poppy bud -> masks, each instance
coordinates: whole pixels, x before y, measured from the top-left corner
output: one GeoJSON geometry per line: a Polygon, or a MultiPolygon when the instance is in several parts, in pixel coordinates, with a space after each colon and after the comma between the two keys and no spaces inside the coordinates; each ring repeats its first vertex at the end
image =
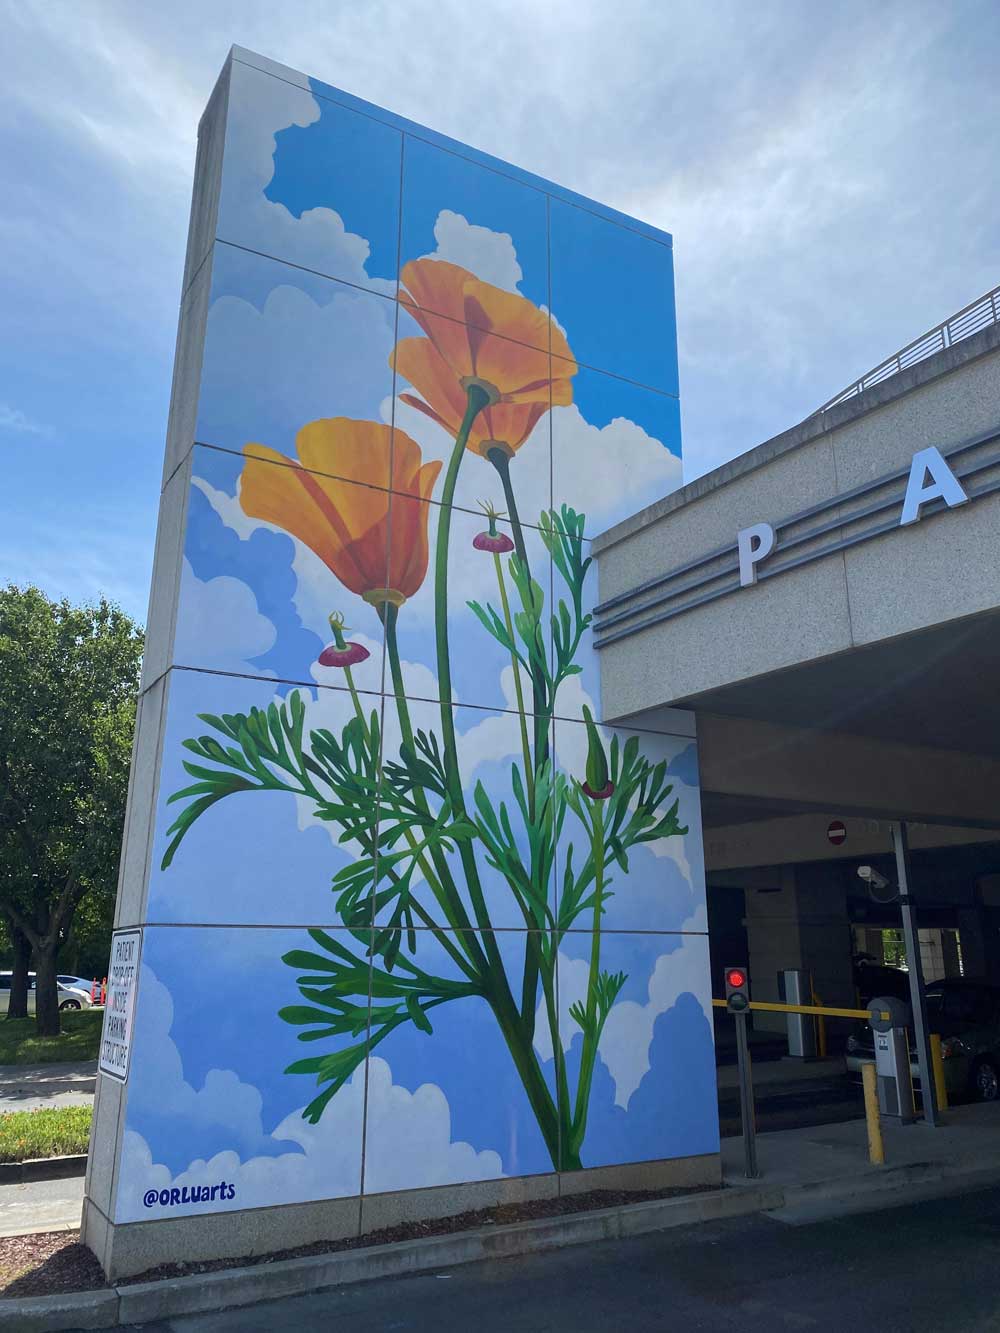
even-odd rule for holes
{"type": "Polygon", "coordinates": [[[588,739],[588,752],[586,764],[586,780],[582,785],[583,792],[592,799],[599,800],[607,799],[613,793],[614,785],[610,779],[607,761],[598,731],[590,709],[585,705],[583,709],[588,739]]]}
{"type": "Polygon", "coordinates": [[[332,613],[328,619],[334,636],[334,642],[326,647],[319,656],[319,664],[328,667],[346,668],[361,663],[371,655],[362,644],[346,641],[344,637],[344,617],[338,613],[332,613]]]}
{"type": "Polygon", "coordinates": [[[473,541],[474,549],[500,554],[504,554],[514,550],[514,542],[508,535],[499,533],[496,525],[498,517],[503,516],[489,504],[483,504],[482,508],[489,521],[489,531],[477,534],[473,541]]]}

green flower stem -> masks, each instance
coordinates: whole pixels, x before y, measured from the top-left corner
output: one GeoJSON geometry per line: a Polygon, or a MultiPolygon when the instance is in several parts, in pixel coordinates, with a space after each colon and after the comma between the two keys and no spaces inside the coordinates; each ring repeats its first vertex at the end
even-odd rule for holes
{"type": "Polygon", "coordinates": [[[559,1118],[566,1147],[569,1147],[570,1117],[570,1096],[564,1050],[562,1042],[553,976],[550,969],[543,973],[542,983],[548,1024],[552,1043],[556,1078],[557,1102],[559,1118]]]}
{"type": "MultiPolygon", "coordinates": [[[[413,898],[410,903],[414,913],[435,936],[446,952],[470,980],[478,983],[482,980],[480,973],[470,965],[466,958],[449,938],[447,930],[435,921],[417,899],[413,898]]],[[[422,860],[417,860],[428,879],[428,883],[432,882],[430,877],[422,860]]]]}
{"type": "Polygon", "coordinates": [[[597,997],[601,943],[601,921],[603,910],[604,872],[604,842],[603,809],[601,801],[594,801],[592,812],[592,850],[595,872],[594,906],[583,1047],[571,1137],[571,1148],[578,1153],[583,1144],[592,1079],[596,1060],[600,1029],[598,1024],[597,997]]]}
{"type": "MultiPolygon", "coordinates": [[[[435,556],[435,633],[443,743],[451,802],[456,815],[466,813],[455,731],[448,624],[448,562],[453,505],[458,476],[472,426],[478,413],[489,404],[489,395],[483,387],[474,383],[467,388],[467,406],[448,465],[440,503],[435,556]]],[[[492,967],[498,977],[506,979],[483,896],[473,849],[464,838],[460,843],[460,854],[477,923],[484,934],[483,942],[492,967]]]]}
{"type": "Polygon", "coordinates": [[[357,688],[354,682],[352,668],[346,665],[343,670],[354,705],[356,714],[358,718],[366,744],[370,745],[371,737],[367,719],[361,704],[357,688]]]}
{"type": "Polygon", "coordinates": [[[444,749],[450,761],[449,770],[453,798],[457,809],[465,809],[457,757],[457,747],[453,713],[448,623],[448,560],[452,511],[459,470],[476,415],[489,404],[489,394],[480,386],[472,383],[467,390],[467,406],[449,462],[442,491],[435,552],[435,634],[444,749]]]}
{"type": "MultiPolygon", "coordinates": [[[[463,839],[459,848],[469,892],[490,966],[486,997],[494,1013],[546,1143],[553,1165],[558,1167],[559,1143],[558,1113],[538,1063],[531,1040],[512,995],[483,896],[473,847],[463,839]]],[[[447,469],[442,492],[435,553],[435,633],[443,743],[452,806],[457,813],[466,813],[454,723],[448,628],[448,562],[452,513],[457,479],[471,428],[479,412],[488,404],[489,396],[477,383],[467,388],[468,403],[447,469]]]]}
{"type": "MultiPolygon", "coordinates": [[[[494,467],[500,477],[511,526],[516,553],[530,579],[530,568],[522,526],[510,474],[510,457],[503,449],[493,448],[487,451],[487,459],[494,467]]],[[[531,670],[536,759],[539,766],[548,758],[548,735],[544,684],[538,678],[537,667],[531,670]]],[[[544,653],[544,643],[538,644],[544,653]]],[[[536,634],[541,633],[536,626],[536,634]]]]}
{"type": "MultiPolygon", "coordinates": [[[[458,936],[469,957],[482,971],[486,971],[486,960],[472,930],[471,924],[458,892],[452,881],[447,863],[440,849],[430,849],[437,876],[431,872],[424,855],[418,856],[418,863],[432,891],[458,932],[458,936]]],[[[387,653],[403,743],[411,753],[416,755],[414,738],[402,673],[397,630],[399,607],[387,602],[380,607],[380,614],[385,628],[387,653]]],[[[429,810],[423,790],[418,788],[414,793],[414,798],[429,815],[429,810]]],[[[416,843],[411,830],[407,830],[406,837],[411,849],[416,851],[416,843]]]]}
{"type": "MultiPolygon", "coordinates": [[[[530,812],[533,820],[535,805],[535,778],[529,743],[520,668],[516,655],[512,652],[511,657],[517,704],[530,812]]],[[[498,552],[494,552],[493,556],[506,629],[512,643],[516,642],[501,560],[498,552]]]]}
{"type": "Polygon", "coordinates": [[[511,999],[508,987],[506,997],[486,995],[508,1047],[549,1152],[554,1169],[559,1170],[559,1116],[548,1086],[541,1071],[531,1040],[527,1036],[516,1007],[511,999]]]}
{"type": "Polygon", "coordinates": [[[390,670],[403,742],[411,753],[415,754],[414,739],[402,674],[397,631],[399,608],[390,602],[384,602],[378,610],[385,628],[387,654],[389,658],[390,670]]]}

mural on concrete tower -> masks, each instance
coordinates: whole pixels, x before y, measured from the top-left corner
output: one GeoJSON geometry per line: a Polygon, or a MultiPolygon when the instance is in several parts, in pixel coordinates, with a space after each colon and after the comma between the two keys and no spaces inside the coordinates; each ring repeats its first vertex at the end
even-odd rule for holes
{"type": "Polygon", "coordinates": [[[189,471],[183,571],[162,741],[140,990],[116,1217],[120,1222],[716,1152],[718,1146],[696,746],[686,717],[640,733],[604,724],[590,627],[596,594],[591,537],[681,481],[669,238],[524,177],[312,81],[302,87],[235,63],[196,433],[189,471]]]}

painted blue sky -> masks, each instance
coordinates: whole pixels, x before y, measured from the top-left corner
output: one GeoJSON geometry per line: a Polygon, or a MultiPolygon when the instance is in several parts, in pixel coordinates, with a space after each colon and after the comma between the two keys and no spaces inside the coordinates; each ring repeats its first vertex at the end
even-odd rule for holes
{"type": "MultiPolygon", "coordinates": [[[[648,0],[538,6],[523,0],[328,3],[318,0],[137,6],[116,0],[71,7],[26,0],[2,0],[7,95],[0,111],[0,153],[5,183],[0,311],[0,443],[5,465],[0,519],[0,576],[78,599],[107,592],[140,618],[145,612],[198,117],[231,42],[255,49],[663,228],[674,236],[686,475],[695,476],[800,419],[851,378],[997,282],[1000,230],[992,124],[1000,107],[992,59],[1000,33],[1000,10],[987,0],[869,6],[850,0],[824,15],[783,0],[751,10],[735,3],[657,5],[648,0]],[[473,74],[456,59],[476,51],[473,74]]],[[[348,221],[373,242],[373,276],[392,268],[367,218],[348,221]]],[[[294,201],[294,143],[289,141],[288,177],[274,186],[294,201]]]]}

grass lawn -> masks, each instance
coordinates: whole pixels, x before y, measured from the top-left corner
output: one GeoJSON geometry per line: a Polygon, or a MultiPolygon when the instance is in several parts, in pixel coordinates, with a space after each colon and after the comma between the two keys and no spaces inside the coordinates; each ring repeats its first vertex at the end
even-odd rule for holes
{"type": "Polygon", "coordinates": [[[87,1151],[93,1109],[87,1105],[0,1113],[0,1162],[16,1162],[32,1159],[82,1153],[87,1151]]]}
{"type": "Polygon", "coordinates": [[[36,1035],[35,1017],[0,1021],[0,1067],[7,1065],[28,1065],[97,1058],[103,1021],[104,1009],[61,1012],[60,1017],[62,1031],[58,1037],[40,1038],[36,1035]]]}

